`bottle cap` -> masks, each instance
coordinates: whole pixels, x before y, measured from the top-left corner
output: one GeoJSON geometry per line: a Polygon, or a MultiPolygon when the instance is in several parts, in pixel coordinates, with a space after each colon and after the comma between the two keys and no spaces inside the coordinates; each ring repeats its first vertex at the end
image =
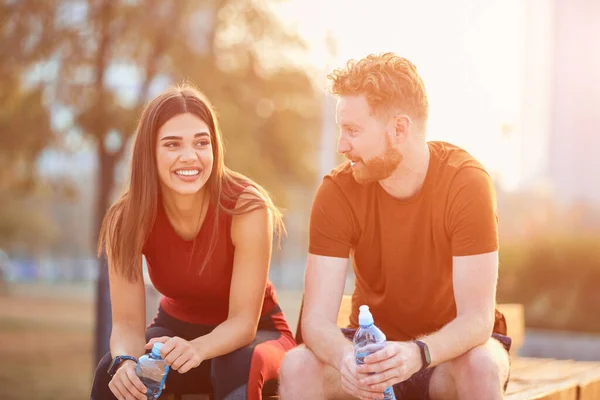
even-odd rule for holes
{"type": "Polygon", "coordinates": [[[369,326],[373,324],[374,320],[372,315],[369,310],[369,306],[365,305],[363,305],[359,307],[359,315],[358,317],[359,325],[363,327],[369,326]]]}
{"type": "Polygon", "coordinates": [[[163,346],[165,344],[158,342],[156,343],[154,343],[151,351],[153,356],[157,357],[161,357],[160,350],[163,346]]]}

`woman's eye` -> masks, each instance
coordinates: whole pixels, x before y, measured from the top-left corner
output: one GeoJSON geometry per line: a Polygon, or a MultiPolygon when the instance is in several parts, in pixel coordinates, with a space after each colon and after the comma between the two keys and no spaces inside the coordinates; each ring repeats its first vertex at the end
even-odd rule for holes
{"type": "Polygon", "coordinates": [[[207,140],[203,140],[196,143],[197,148],[198,147],[204,147],[209,145],[211,143],[207,140]]]}

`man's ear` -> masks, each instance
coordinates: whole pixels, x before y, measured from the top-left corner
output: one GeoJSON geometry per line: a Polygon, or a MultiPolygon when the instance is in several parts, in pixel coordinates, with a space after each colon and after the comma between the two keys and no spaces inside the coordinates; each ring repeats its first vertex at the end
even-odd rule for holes
{"type": "Polygon", "coordinates": [[[395,114],[393,124],[394,122],[394,130],[395,140],[400,143],[405,141],[410,131],[412,121],[408,115],[404,114],[395,114]]]}

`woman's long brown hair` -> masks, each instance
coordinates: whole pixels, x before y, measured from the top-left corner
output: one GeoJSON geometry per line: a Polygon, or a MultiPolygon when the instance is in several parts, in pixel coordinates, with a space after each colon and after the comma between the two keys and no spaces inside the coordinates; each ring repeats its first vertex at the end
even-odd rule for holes
{"type": "MultiPolygon", "coordinates": [[[[206,184],[210,204],[218,205],[214,214],[213,233],[218,230],[219,213],[224,212],[231,215],[238,215],[260,208],[268,208],[273,219],[274,230],[280,238],[285,232],[281,213],[273,203],[268,193],[259,185],[243,175],[231,170],[224,165],[224,152],[222,138],[213,109],[206,96],[191,86],[186,85],[169,89],[148,103],[143,111],[136,131],[130,170],[130,178],[128,186],[125,191],[106,213],[100,231],[98,245],[98,257],[105,249],[110,267],[133,283],[142,276],[142,249],[155,221],[157,210],[160,187],[156,161],[156,143],[158,130],[170,119],[179,114],[190,113],[202,119],[209,126],[214,160],[211,174],[206,184]],[[248,185],[253,187],[261,194],[244,202],[241,207],[231,208],[227,204],[236,204],[237,197],[248,185]]],[[[208,248],[207,255],[199,273],[204,269],[216,244],[214,233],[208,248]]]]}

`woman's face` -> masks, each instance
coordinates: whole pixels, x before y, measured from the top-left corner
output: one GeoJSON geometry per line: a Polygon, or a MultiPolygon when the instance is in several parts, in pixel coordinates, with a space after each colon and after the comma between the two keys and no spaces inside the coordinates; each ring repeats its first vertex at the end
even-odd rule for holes
{"type": "Polygon", "coordinates": [[[172,117],[159,129],[156,144],[156,158],[159,178],[160,178],[162,190],[170,190],[176,194],[187,195],[194,194],[200,191],[209,179],[213,165],[213,156],[211,139],[208,125],[200,118],[190,113],[185,113],[172,117]]]}

